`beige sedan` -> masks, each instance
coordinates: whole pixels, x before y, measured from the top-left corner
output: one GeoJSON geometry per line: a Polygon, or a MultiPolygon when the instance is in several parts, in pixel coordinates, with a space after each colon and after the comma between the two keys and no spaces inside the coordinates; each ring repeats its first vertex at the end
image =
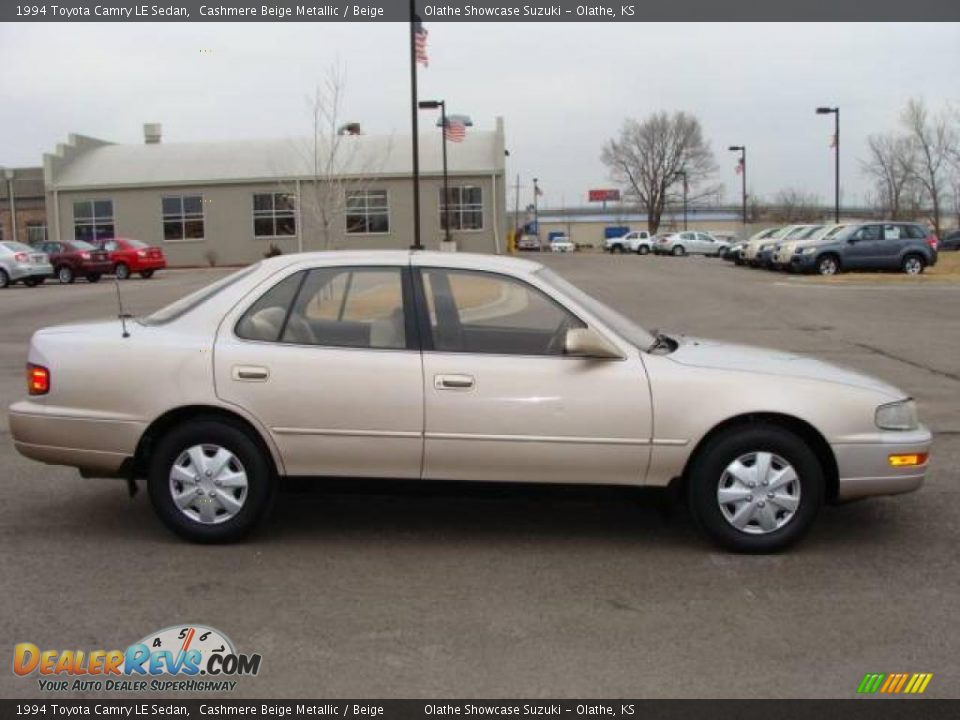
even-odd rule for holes
{"type": "Polygon", "coordinates": [[[20,453],[45,463],[78,467],[83,476],[145,478],[157,513],[172,530],[193,541],[225,541],[241,537],[263,517],[280,476],[351,477],[672,487],[686,491],[696,522],[710,538],[729,549],[760,552],[781,549],[808,531],[822,503],[915,490],[923,481],[931,439],[907,394],[874,378],[794,354],[663,334],[653,335],[537,263],[503,257],[390,251],[284,255],[247,268],[130,325],[127,337],[117,321],[47,328],[33,335],[26,376],[31,397],[10,407],[10,431],[20,453]]]}

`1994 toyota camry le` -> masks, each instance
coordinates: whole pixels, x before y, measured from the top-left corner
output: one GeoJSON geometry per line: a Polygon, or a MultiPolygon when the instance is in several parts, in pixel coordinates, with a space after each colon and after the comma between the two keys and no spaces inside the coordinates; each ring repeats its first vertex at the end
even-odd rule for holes
{"type": "Polygon", "coordinates": [[[730,550],[766,552],[781,549],[805,534],[823,503],[915,490],[923,482],[932,434],[918,422],[914,402],[898,389],[862,374],[794,354],[648,332],[537,263],[503,257],[423,252],[373,251],[287,255],[243,269],[129,326],[127,337],[118,321],[44,328],[32,337],[27,366],[28,399],[10,407],[10,429],[19,453],[42,462],[78,467],[83,476],[145,478],[158,516],[174,531],[195,542],[236,540],[261,520],[280,476],[388,478],[684,487],[696,523],[712,539],[730,550]]]}

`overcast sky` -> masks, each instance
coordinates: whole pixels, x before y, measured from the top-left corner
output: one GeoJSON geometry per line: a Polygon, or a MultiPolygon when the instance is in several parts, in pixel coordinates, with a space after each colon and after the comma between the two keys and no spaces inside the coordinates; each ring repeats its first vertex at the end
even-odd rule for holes
{"type": "MultiPolygon", "coordinates": [[[[505,117],[510,181],[521,174],[521,203],[530,201],[530,177],[539,177],[546,206],[583,203],[589,188],[611,186],[599,156],[602,143],[616,133],[625,117],[644,117],[655,110],[685,110],[699,117],[718,160],[728,201],[740,197],[731,144],[747,144],[751,191],[768,198],[784,187],[797,187],[832,200],[832,118],[815,116],[815,106],[840,105],[844,197],[860,202],[867,187],[858,165],[868,134],[892,130],[908,97],[922,97],[934,108],[960,104],[960,24],[760,24],[534,23],[429,23],[430,68],[420,72],[420,98],[446,98],[450,110],[470,114],[478,126],[491,129],[497,114],[505,117]]],[[[72,131],[120,142],[141,142],[143,121],[163,122],[165,142],[296,136],[310,132],[305,97],[330,64],[339,61],[348,75],[344,118],[361,121],[365,132],[409,132],[409,74],[406,26],[398,23],[0,24],[0,165],[35,165],[72,131]]]]}

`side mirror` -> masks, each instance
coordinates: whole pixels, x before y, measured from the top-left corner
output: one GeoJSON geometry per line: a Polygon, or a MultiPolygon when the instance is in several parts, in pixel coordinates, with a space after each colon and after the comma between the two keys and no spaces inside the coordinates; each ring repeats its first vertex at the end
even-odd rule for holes
{"type": "Polygon", "coordinates": [[[620,351],[593,329],[589,328],[572,328],[567,330],[565,338],[564,351],[566,355],[580,357],[602,359],[623,359],[623,355],[620,351]]]}

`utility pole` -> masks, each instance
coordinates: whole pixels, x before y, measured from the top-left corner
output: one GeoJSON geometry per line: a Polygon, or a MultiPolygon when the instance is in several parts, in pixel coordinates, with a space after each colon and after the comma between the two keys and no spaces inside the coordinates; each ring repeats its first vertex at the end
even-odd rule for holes
{"type": "Polygon", "coordinates": [[[742,181],[742,223],[744,227],[744,233],[746,233],[747,221],[747,182],[746,149],[745,145],[740,145],[736,146],[730,146],[728,150],[741,153],[741,157],[739,163],[739,169],[742,181]]]}
{"type": "Polygon", "coordinates": [[[539,227],[538,202],[539,191],[538,182],[538,178],[533,178],[533,189],[534,211],[534,223],[536,232],[535,233],[539,241],[540,228],[539,227]]]}

